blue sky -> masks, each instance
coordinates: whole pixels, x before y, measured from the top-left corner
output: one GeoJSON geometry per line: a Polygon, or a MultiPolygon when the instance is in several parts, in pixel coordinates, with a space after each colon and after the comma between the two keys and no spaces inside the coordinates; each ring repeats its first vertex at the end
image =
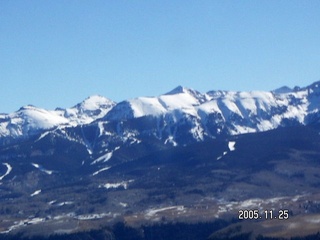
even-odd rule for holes
{"type": "Polygon", "coordinates": [[[291,87],[298,85],[305,86],[320,79],[320,1],[284,0],[229,1],[215,0],[208,1],[170,0],[102,1],[60,0],[50,1],[14,0],[1,0],[0,8],[0,112],[12,112],[27,104],[50,109],[57,107],[71,107],[92,94],[99,94],[118,102],[123,100],[140,96],[154,96],[167,92],[180,84],[204,92],[211,90],[271,90],[284,85],[291,87]]]}

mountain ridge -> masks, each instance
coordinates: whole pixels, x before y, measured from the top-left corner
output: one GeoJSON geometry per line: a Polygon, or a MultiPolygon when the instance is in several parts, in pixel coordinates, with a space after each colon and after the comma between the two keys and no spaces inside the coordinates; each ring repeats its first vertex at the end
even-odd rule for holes
{"type": "MultiPolygon", "coordinates": [[[[254,91],[250,92],[214,91],[203,93],[182,87],[163,95],[130,99],[117,103],[101,96],[93,96],[68,109],[45,110],[28,105],[11,114],[0,116],[0,131],[9,131],[9,136],[0,136],[0,235],[5,237],[23,233],[30,238],[36,233],[42,236],[59,232],[75,233],[87,230],[99,229],[103,226],[110,227],[119,222],[138,229],[144,225],[214,221],[220,219],[227,221],[231,229],[238,228],[231,219],[238,219],[239,209],[287,209],[290,219],[283,221],[264,219],[255,223],[253,234],[269,236],[269,230],[262,227],[272,222],[272,230],[279,231],[277,236],[296,236],[295,232],[281,231],[291,226],[304,235],[317,233],[320,216],[319,193],[320,102],[319,82],[306,87],[294,89],[288,93],[282,93],[254,91]],[[309,230],[303,229],[298,223],[313,225],[309,230]],[[309,222],[312,217],[317,222],[309,222]]],[[[246,229],[246,220],[238,224],[246,229]]],[[[265,216],[261,210],[261,219],[265,216]]],[[[228,225],[222,232],[228,231],[228,225]]]]}
{"type": "MultiPolygon", "coordinates": [[[[306,125],[314,121],[319,121],[320,97],[320,80],[306,87],[290,89],[286,86],[273,91],[252,91],[248,92],[232,91],[209,91],[205,93],[201,93],[195,90],[180,86],[175,88],[167,93],[153,97],[139,97],[122,101],[118,103],[102,96],[94,95],[70,108],[62,109],[48,110],[28,105],[21,108],[17,111],[9,114],[0,114],[0,143],[19,141],[54,129],[66,129],[76,127],[84,127],[97,123],[100,127],[100,134],[104,132],[103,126],[115,122],[119,123],[130,121],[136,122],[140,119],[149,118],[149,129],[135,128],[130,129],[131,134],[136,140],[141,131],[162,139],[164,143],[185,144],[185,142],[177,139],[177,130],[184,129],[185,134],[197,141],[202,141],[207,138],[214,138],[221,134],[234,135],[253,132],[267,131],[279,127],[294,125],[306,125]]],[[[121,137],[121,128],[119,124],[111,133],[115,137],[121,137]]]]}

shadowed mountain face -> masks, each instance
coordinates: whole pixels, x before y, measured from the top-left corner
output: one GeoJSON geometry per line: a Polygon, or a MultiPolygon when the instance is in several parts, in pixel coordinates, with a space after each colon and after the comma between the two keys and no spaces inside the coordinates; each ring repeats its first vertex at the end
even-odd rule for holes
{"type": "MultiPolygon", "coordinates": [[[[156,143],[129,145],[114,151],[110,159],[108,154],[93,164],[91,156],[83,145],[76,143],[71,144],[63,138],[54,137],[49,135],[37,142],[30,141],[1,150],[1,156],[12,156],[2,160],[0,168],[1,181],[0,190],[1,211],[0,228],[2,232],[11,235],[22,233],[26,236],[43,235],[68,232],[73,233],[97,229],[103,226],[112,228],[116,222],[125,222],[127,227],[140,231],[141,226],[151,226],[159,224],[170,224],[177,222],[191,224],[220,221],[225,221],[221,228],[238,219],[239,210],[259,210],[262,218],[257,220],[243,220],[227,227],[240,236],[247,234],[251,236],[296,236],[297,233],[305,235],[315,234],[318,228],[317,219],[320,219],[319,189],[320,183],[320,138],[318,126],[282,128],[266,132],[218,138],[185,146],[169,147],[157,147],[156,143]],[[264,210],[289,210],[289,220],[264,220],[264,210]],[[309,224],[310,228],[306,229],[302,228],[302,224],[309,224]],[[270,229],[274,230],[278,235],[269,234],[270,229]],[[247,227],[253,225],[257,227],[247,227]]],[[[212,238],[219,236],[220,231],[227,231],[219,228],[217,233],[209,232],[212,238]]]]}
{"type": "Polygon", "coordinates": [[[291,90],[287,88],[267,93],[241,93],[216,91],[203,94],[196,91],[180,87],[164,95],[152,98],[139,98],[116,104],[102,97],[92,97],[70,109],[47,112],[30,106],[21,109],[16,113],[1,116],[0,179],[0,238],[47,236],[54,234],[83,234],[83,239],[99,235],[98,239],[118,239],[123,228],[128,235],[134,231],[137,239],[158,239],[151,236],[153,231],[164,237],[167,230],[173,239],[179,239],[174,230],[177,226],[184,228],[185,235],[178,235],[184,240],[189,232],[185,229],[199,226],[201,238],[196,238],[193,234],[193,239],[240,239],[251,239],[267,237],[288,237],[314,235],[319,231],[320,213],[320,150],[320,130],[318,110],[318,82],[305,88],[291,90]],[[283,211],[288,212],[288,219],[279,220],[283,211]],[[243,220],[238,220],[241,210],[247,211],[243,220]],[[255,210],[259,212],[257,216],[252,215],[255,210]]]}

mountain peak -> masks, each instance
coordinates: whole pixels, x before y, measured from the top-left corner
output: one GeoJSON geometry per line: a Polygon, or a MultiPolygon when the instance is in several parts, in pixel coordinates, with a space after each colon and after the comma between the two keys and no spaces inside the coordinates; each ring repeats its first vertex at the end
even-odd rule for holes
{"type": "Polygon", "coordinates": [[[206,98],[205,95],[201,93],[196,90],[190,89],[192,88],[187,88],[180,85],[178,86],[169,92],[163,95],[172,95],[181,94],[186,93],[184,94],[190,95],[195,98],[197,98],[202,104],[205,100],[206,102],[206,98]]]}
{"type": "Polygon", "coordinates": [[[277,94],[279,94],[288,93],[293,91],[293,89],[292,89],[287,86],[283,86],[281,87],[276,89],[271,92],[273,92],[277,94]]]}
{"type": "Polygon", "coordinates": [[[36,107],[34,105],[30,104],[23,106],[17,111],[29,110],[32,109],[36,109],[36,107]]]}
{"type": "Polygon", "coordinates": [[[178,86],[169,92],[164,95],[172,95],[181,93],[185,93],[189,91],[189,89],[184,87],[180,85],[178,86]]]}
{"type": "Polygon", "coordinates": [[[102,107],[112,106],[116,104],[115,102],[107,98],[100,95],[93,95],[91,96],[90,96],[80,103],[75,106],[75,107],[84,109],[85,110],[96,110],[101,108],[102,107]]]}

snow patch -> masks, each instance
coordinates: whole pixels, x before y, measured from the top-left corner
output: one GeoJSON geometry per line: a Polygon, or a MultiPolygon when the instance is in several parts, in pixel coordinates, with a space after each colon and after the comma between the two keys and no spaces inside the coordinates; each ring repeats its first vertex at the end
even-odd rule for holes
{"type": "Polygon", "coordinates": [[[234,151],[235,150],[235,146],[236,142],[234,141],[229,141],[228,146],[228,147],[230,151],[234,151]]]}
{"type": "Polygon", "coordinates": [[[71,218],[69,217],[74,218],[75,217],[75,213],[73,212],[69,212],[71,213],[66,213],[56,216],[53,217],[54,220],[60,220],[66,218],[71,218]]]}
{"type": "Polygon", "coordinates": [[[219,214],[224,213],[228,211],[226,207],[220,206],[219,205],[217,214],[219,214]]]}
{"type": "Polygon", "coordinates": [[[263,200],[257,198],[255,199],[249,199],[241,202],[239,206],[241,209],[250,208],[256,207],[260,206],[263,201],[263,200]]]}
{"type": "Polygon", "coordinates": [[[58,203],[57,206],[62,206],[74,204],[73,203],[72,201],[66,201],[64,202],[58,203]]]}
{"type": "Polygon", "coordinates": [[[128,205],[128,203],[126,203],[120,202],[119,204],[123,207],[127,207],[128,205]]]}
{"type": "Polygon", "coordinates": [[[173,144],[171,145],[175,147],[178,145],[176,141],[175,141],[173,136],[169,136],[165,141],[164,144],[171,143],[169,144],[173,144]]]}
{"type": "Polygon", "coordinates": [[[105,171],[111,168],[112,167],[107,167],[100,169],[92,174],[92,176],[94,176],[100,173],[101,172],[105,171]]]}
{"type": "Polygon", "coordinates": [[[7,163],[3,163],[3,166],[4,164],[7,168],[7,170],[5,174],[0,177],[0,181],[12,171],[12,169],[11,165],[7,163]]]}
{"type": "Polygon", "coordinates": [[[253,208],[260,207],[262,203],[263,204],[274,204],[286,198],[287,197],[274,197],[276,198],[262,199],[258,198],[248,199],[241,202],[240,201],[238,207],[241,209],[249,208],[253,208]]]}
{"type": "Polygon", "coordinates": [[[87,220],[100,219],[108,216],[112,216],[111,215],[110,211],[109,213],[92,214],[88,214],[80,215],[73,217],[79,220],[87,220]]]}
{"type": "Polygon", "coordinates": [[[223,154],[218,157],[217,160],[219,160],[228,153],[226,152],[228,151],[224,151],[223,154]]]}
{"type": "Polygon", "coordinates": [[[47,203],[50,205],[52,205],[57,202],[57,200],[53,200],[47,203]]]}
{"type": "Polygon", "coordinates": [[[37,142],[52,132],[48,131],[46,132],[41,134],[40,137],[34,142],[37,142]]]}
{"type": "Polygon", "coordinates": [[[180,205],[178,206],[174,206],[161,208],[155,209],[148,209],[146,212],[146,216],[148,217],[152,217],[156,215],[157,213],[168,210],[173,210],[182,211],[184,210],[184,206],[180,205]]]}
{"type": "Polygon", "coordinates": [[[292,200],[294,202],[298,201],[303,195],[297,195],[293,197],[292,200]]]}
{"type": "Polygon", "coordinates": [[[45,218],[34,218],[28,221],[27,220],[27,224],[37,224],[45,221],[45,218]]]}
{"type": "Polygon", "coordinates": [[[103,124],[105,123],[102,122],[98,122],[99,133],[99,137],[103,135],[104,131],[104,127],[103,124]]]}
{"type": "Polygon", "coordinates": [[[34,167],[45,173],[49,175],[50,175],[54,172],[52,170],[48,170],[44,168],[40,165],[35,163],[31,163],[34,167]]]}
{"type": "Polygon", "coordinates": [[[113,188],[117,188],[122,187],[125,189],[129,188],[128,187],[128,184],[134,181],[135,180],[131,180],[127,181],[123,181],[118,183],[108,183],[100,185],[99,184],[99,188],[103,187],[107,189],[113,188]]]}
{"type": "Polygon", "coordinates": [[[106,162],[106,161],[110,160],[113,154],[113,151],[109,152],[94,160],[90,165],[92,165],[102,161],[102,162],[106,162]]]}
{"type": "Polygon", "coordinates": [[[36,190],[35,192],[30,195],[30,197],[36,196],[37,195],[41,193],[41,188],[40,190],[36,190]]]}
{"type": "Polygon", "coordinates": [[[44,218],[40,218],[36,217],[38,218],[24,219],[26,220],[16,221],[15,220],[14,225],[10,226],[7,230],[0,232],[0,234],[4,234],[9,233],[14,230],[19,228],[22,227],[29,225],[38,224],[44,222],[45,222],[46,219],[44,218]]]}

